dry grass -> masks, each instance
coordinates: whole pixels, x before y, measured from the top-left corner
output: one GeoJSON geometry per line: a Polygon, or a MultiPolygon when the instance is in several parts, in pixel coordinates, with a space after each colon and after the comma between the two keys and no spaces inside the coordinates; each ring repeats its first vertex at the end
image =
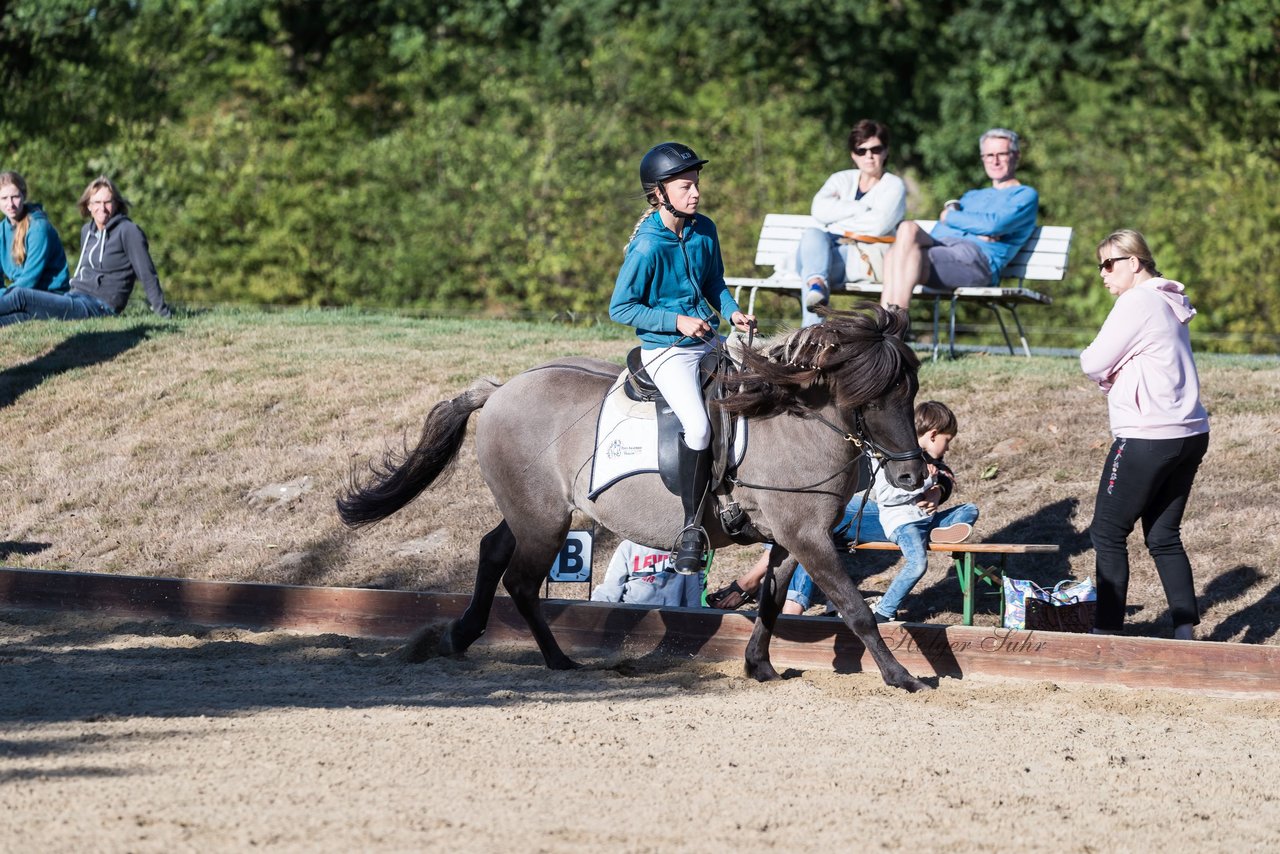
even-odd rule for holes
{"type": "MultiPolygon", "coordinates": [[[[4,531],[0,559],[9,565],[86,571],[293,583],[468,591],[478,538],[498,520],[468,442],[453,479],[386,523],[355,535],[340,527],[332,506],[351,466],[415,436],[429,407],[487,373],[501,378],[560,354],[584,354],[619,360],[633,339],[615,327],[583,329],[551,324],[431,320],[342,312],[216,312],[164,324],[134,316],[106,321],[9,327],[0,338],[0,414],[6,439],[0,466],[4,531]]],[[[1061,544],[1060,557],[1015,563],[1011,573],[1045,582],[1093,571],[1087,529],[1099,472],[1109,439],[1104,398],[1079,375],[1074,359],[975,357],[924,366],[921,396],[947,401],[959,415],[961,432],[948,457],[961,479],[957,498],[979,504],[983,538],[1061,544]]],[[[1205,611],[1202,637],[1280,644],[1280,513],[1274,498],[1280,361],[1201,356],[1205,398],[1213,417],[1213,438],[1184,527],[1205,611]]],[[[1135,533],[1130,623],[1138,634],[1168,634],[1162,590],[1135,533]]],[[[907,604],[909,618],[956,623],[960,592],[938,557],[907,604]]],[[[716,587],[755,560],[756,548],[732,548],[718,554],[711,584],[716,587]]],[[[891,573],[879,572],[861,582],[867,592],[884,589],[891,573]]],[[[597,544],[596,568],[601,572],[613,545],[604,537],[597,544]]],[[[858,574],[877,573],[884,565],[868,564],[858,574]]]]}

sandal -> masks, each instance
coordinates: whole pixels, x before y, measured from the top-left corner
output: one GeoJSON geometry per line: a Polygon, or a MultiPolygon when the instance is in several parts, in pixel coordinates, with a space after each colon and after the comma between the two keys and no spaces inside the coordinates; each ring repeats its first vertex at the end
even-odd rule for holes
{"type": "Polygon", "coordinates": [[[735,610],[745,604],[755,602],[755,596],[743,590],[736,580],[726,586],[706,596],[708,607],[723,610],[735,610]]]}

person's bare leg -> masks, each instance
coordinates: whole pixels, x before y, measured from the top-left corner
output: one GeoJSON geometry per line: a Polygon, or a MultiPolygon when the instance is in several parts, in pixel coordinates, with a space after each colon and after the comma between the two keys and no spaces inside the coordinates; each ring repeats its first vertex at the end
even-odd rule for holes
{"type": "Polygon", "coordinates": [[[897,306],[905,310],[909,305],[914,287],[927,279],[930,272],[930,268],[926,252],[927,247],[934,245],[932,238],[912,220],[904,220],[897,229],[895,242],[885,257],[884,270],[885,282],[880,300],[882,307],[897,306]]]}
{"type": "Polygon", "coordinates": [[[788,600],[783,607],[781,613],[785,615],[799,615],[804,613],[804,611],[796,601],[788,600]]]}
{"type": "Polygon", "coordinates": [[[764,550],[754,565],[736,579],[739,586],[744,592],[755,595],[759,589],[768,567],[769,557],[769,550],[764,550]]]}

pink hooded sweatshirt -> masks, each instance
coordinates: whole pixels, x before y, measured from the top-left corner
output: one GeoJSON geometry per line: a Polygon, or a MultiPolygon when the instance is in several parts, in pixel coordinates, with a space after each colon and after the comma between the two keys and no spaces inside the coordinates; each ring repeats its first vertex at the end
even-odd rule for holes
{"type": "Polygon", "coordinates": [[[1182,283],[1158,277],[1139,283],[1119,296],[1095,340],[1080,354],[1082,371],[1099,384],[1108,397],[1111,432],[1118,438],[1170,439],[1197,435],[1209,431],[1208,415],[1201,403],[1198,376],[1191,349],[1187,324],[1196,312],[1185,295],[1182,283]]]}

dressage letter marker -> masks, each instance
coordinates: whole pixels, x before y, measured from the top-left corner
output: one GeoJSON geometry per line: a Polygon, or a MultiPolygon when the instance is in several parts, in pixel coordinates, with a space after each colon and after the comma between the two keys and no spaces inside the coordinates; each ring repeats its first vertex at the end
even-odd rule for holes
{"type": "Polygon", "coordinates": [[[591,531],[570,531],[551,569],[549,580],[553,582],[589,582],[591,578],[593,543],[591,531]]]}

